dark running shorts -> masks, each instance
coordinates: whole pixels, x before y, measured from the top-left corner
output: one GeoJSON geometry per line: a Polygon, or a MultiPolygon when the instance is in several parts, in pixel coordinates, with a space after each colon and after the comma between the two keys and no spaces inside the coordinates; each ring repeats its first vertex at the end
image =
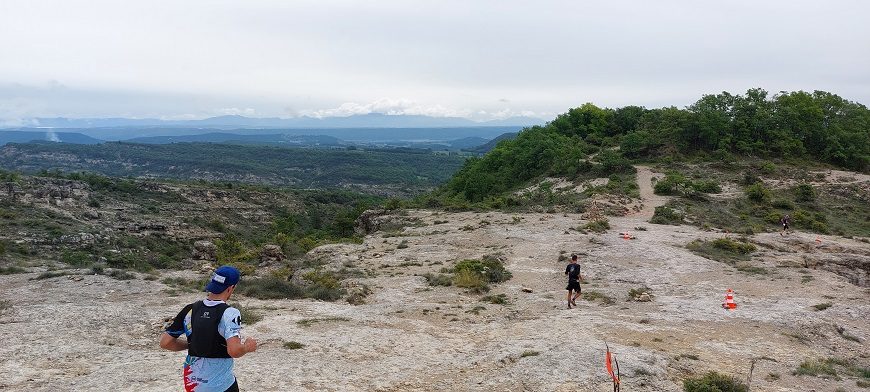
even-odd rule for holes
{"type": "Polygon", "coordinates": [[[786,223],[784,223],[783,226],[784,230],[788,230],[789,229],[789,225],[786,223]]]}
{"type": "Polygon", "coordinates": [[[567,284],[566,290],[573,290],[577,292],[581,292],[581,289],[579,281],[569,281],[568,286],[567,284]]]}

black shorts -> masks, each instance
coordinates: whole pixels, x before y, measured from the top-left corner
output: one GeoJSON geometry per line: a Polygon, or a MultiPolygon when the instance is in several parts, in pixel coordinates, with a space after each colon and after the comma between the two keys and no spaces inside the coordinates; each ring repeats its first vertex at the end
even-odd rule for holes
{"type": "Polygon", "coordinates": [[[790,229],[789,228],[789,224],[785,223],[783,225],[783,229],[786,230],[790,229]]]}
{"type": "Polygon", "coordinates": [[[236,381],[224,392],[239,392],[239,389],[237,381],[236,381]]]}
{"type": "Polygon", "coordinates": [[[580,291],[581,293],[581,289],[579,281],[569,281],[567,286],[566,289],[567,290],[573,290],[579,293],[580,291]]]}

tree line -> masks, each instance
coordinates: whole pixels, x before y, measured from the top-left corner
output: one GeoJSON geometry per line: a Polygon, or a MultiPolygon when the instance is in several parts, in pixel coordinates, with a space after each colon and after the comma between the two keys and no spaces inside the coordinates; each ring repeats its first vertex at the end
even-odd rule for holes
{"type": "Polygon", "coordinates": [[[480,202],[516,188],[534,178],[546,175],[574,176],[595,172],[600,175],[631,171],[630,161],[662,158],[683,159],[688,157],[719,160],[742,156],[823,162],[858,171],[870,171],[870,111],[863,105],[824,91],[807,92],[801,91],[772,94],[756,87],[743,94],[723,93],[705,96],[684,109],[669,107],[650,109],[640,106],[627,106],[615,109],[603,108],[587,103],[558,116],[546,125],[526,128],[514,139],[503,141],[485,156],[469,160],[435,195],[443,202],[480,202]]]}

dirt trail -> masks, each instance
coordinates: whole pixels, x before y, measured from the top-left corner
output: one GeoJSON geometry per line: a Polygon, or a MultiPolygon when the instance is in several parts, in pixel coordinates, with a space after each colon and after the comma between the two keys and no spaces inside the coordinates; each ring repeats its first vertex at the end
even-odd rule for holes
{"type": "Polygon", "coordinates": [[[642,204],[643,206],[640,211],[631,215],[639,219],[648,219],[652,217],[654,213],[655,207],[661,206],[667,203],[669,197],[654,195],[652,180],[664,178],[664,175],[660,173],[654,173],[648,166],[634,166],[637,170],[637,181],[642,204]]]}

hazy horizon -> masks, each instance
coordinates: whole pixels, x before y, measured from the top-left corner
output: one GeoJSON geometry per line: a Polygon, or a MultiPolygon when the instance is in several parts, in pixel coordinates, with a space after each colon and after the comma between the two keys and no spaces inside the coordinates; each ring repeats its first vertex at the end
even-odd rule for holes
{"type": "Polygon", "coordinates": [[[870,29],[863,19],[870,9],[870,3],[855,1],[812,2],[808,1],[731,2],[726,4],[681,1],[601,3],[558,1],[544,5],[513,1],[450,2],[381,1],[369,4],[346,1],[124,1],[9,1],[0,4],[0,49],[6,61],[0,62],[0,124],[10,126],[35,117],[199,119],[228,114],[257,118],[336,117],[373,113],[457,117],[481,121],[523,116],[547,119],[586,102],[611,107],[630,105],[684,107],[704,95],[724,91],[739,93],[758,86],[773,93],[785,90],[825,90],[862,103],[870,102],[870,29]]]}

